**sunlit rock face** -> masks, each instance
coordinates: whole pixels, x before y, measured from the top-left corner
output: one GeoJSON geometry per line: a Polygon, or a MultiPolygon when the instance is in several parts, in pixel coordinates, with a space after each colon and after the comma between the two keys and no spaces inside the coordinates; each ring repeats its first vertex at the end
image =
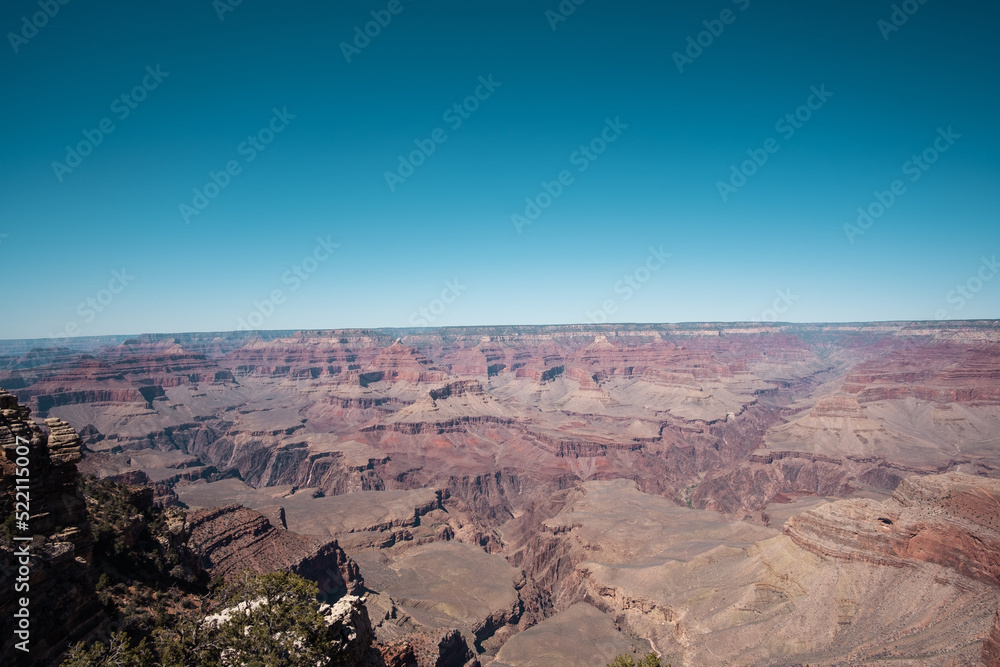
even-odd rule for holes
{"type": "Polygon", "coordinates": [[[32,536],[31,542],[16,542],[5,536],[0,543],[0,587],[5,593],[0,599],[0,620],[4,633],[4,653],[8,658],[43,664],[54,662],[69,644],[100,632],[107,620],[97,599],[92,561],[93,539],[84,501],[78,487],[77,464],[81,458],[79,437],[70,425],[56,418],[45,419],[43,427],[31,419],[31,411],[18,403],[15,396],[0,388],[0,504],[6,512],[14,513],[17,501],[29,501],[28,533],[12,524],[13,536],[32,536]],[[29,600],[30,638],[28,656],[13,649],[15,614],[19,611],[21,597],[29,600]],[[20,562],[29,563],[30,572],[26,578],[18,571],[20,562]],[[19,480],[27,480],[28,492],[18,496],[19,480]],[[22,551],[26,547],[31,556],[22,561],[22,551]],[[19,474],[26,466],[27,476],[19,474]]]}

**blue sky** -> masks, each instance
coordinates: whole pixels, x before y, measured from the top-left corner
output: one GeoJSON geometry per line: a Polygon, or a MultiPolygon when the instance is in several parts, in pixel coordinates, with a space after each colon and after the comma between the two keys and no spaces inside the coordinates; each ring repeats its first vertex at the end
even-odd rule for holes
{"type": "Polygon", "coordinates": [[[0,263],[8,285],[0,338],[222,330],[446,325],[765,320],[826,321],[999,317],[1000,290],[993,258],[1000,250],[1000,131],[996,122],[1000,65],[995,2],[911,1],[895,15],[892,2],[766,3],[754,0],[652,4],[626,1],[467,3],[412,0],[337,3],[244,1],[66,3],[13,0],[3,6],[0,69],[5,90],[0,167],[0,263]],[[858,227],[858,208],[883,214],[858,227]]]}

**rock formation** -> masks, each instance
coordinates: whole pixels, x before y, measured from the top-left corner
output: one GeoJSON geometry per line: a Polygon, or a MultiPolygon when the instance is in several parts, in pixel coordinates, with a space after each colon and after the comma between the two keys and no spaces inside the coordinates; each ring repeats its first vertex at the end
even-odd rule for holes
{"type": "MultiPolygon", "coordinates": [[[[583,602],[601,611],[629,636],[645,638],[666,660],[683,664],[770,664],[779,656],[788,664],[844,664],[846,656],[861,663],[932,660],[936,664],[974,664],[991,650],[991,627],[1000,589],[990,573],[996,562],[993,530],[979,518],[984,498],[977,488],[992,494],[991,480],[952,474],[918,479],[896,499],[884,502],[847,500],[823,505],[791,517],[784,532],[745,522],[728,522],[718,514],[681,508],[643,493],[628,481],[590,482],[555,499],[539,534],[510,525],[504,530],[520,546],[513,556],[536,581],[552,591],[556,613],[552,620],[583,602]],[[934,532],[955,520],[982,549],[959,557],[949,535],[934,532]],[[916,525],[923,525],[916,542],[894,554],[881,534],[897,532],[903,545],[916,525]],[[877,519],[900,519],[891,526],[877,519]],[[810,516],[838,519],[821,522],[810,516]]],[[[497,657],[503,664],[534,665],[525,638],[508,642],[497,657]]]]}
{"type": "Polygon", "coordinates": [[[202,567],[212,575],[228,578],[247,568],[261,574],[283,569],[298,574],[318,583],[323,599],[336,600],[348,593],[356,593],[363,590],[364,583],[355,563],[349,559],[335,541],[303,536],[274,526],[265,516],[253,510],[235,504],[188,514],[185,529],[188,533],[187,547],[202,560],[202,567]]]}
{"type": "Polygon", "coordinates": [[[382,655],[387,667],[479,667],[480,662],[459,631],[455,630],[439,630],[421,633],[414,633],[382,649],[382,655]]]}
{"type": "Polygon", "coordinates": [[[334,633],[334,645],[338,655],[349,664],[359,667],[380,667],[385,664],[380,653],[374,646],[375,638],[368,612],[363,599],[353,595],[345,595],[332,605],[322,605],[319,610],[334,633]]]}
{"type": "Polygon", "coordinates": [[[0,541],[0,591],[0,620],[5,664],[51,664],[70,643],[91,636],[101,630],[104,617],[95,592],[95,582],[90,565],[93,542],[83,499],[77,488],[76,464],[80,457],[79,441],[71,426],[58,419],[46,419],[47,433],[30,420],[30,410],[18,404],[14,396],[0,389],[0,504],[7,518],[14,515],[15,503],[25,498],[16,494],[18,459],[26,458],[30,492],[30,534],[9,523],[14,530],[0,541]],[[15,650],[14,615],[19,609],[22,596],[29,600],[30,635],[27,653],[15,650]],[[31,565],[21,569],[18,552],[28,544],[31,565]],[[33,535],[31,542],[14,542],[11,536],[33,535]],[[15,581],[29,585],[28,590],[15,594],[15,581]],[[28,441],[26,457],[19,452],[18,443],[28,441]],[[29,569],[31,573],[26,578],[22,572],[29,569]]]}
{"type": "Polygon", "coordinates": [[[990,633],[984,641],[981,657],[986,667],[996,667],[1000,666],[1000,607],[999,605],[994,616],[993,624],[990,633]]]}
{"type": "Polygon", "coordinates": [[[955,473],[937,476],[909,478],[901,483],[890,500],[880,502],[864,499],[844,500],[804,512],[789,519],[784,530],[797,545],[825,556],[902,567],[916,561],[926,561],[956,570],[962,574],[1000,587],[1000,480],[986,479],[955,473]]]}
{"type": "Polygon", "coordinates": [[[640,639],[678,662],[710,662],[709,646],[733,664],[766,662],[774,645],[792,660],[821,664],[915,658],[923,650],[940,662],[981,660],[993,653],[996,575],[993,483],[1000,471],[1000,322],[968,322],[786,325],[766,324],[597,325],[279,332],[168,336],[77,341],[61,350],[33,350],[23,342],[0,342],[0,381],[45,414],[84,431],[86,472],[155,486],[158,503],[186,503],[210,568],[231,573],[244,557],[260,569],[322,562],[321,573],[354,561],[364,578],[374,630],[390,661],[434,664],[457,638],[485,664],[528,628],[552,620],[502,653],[504,663],[517,664],[538,641],[578,616],[596,628],[610,618],[616,645],[640,639]],[[895,590],[934,602],[949,618],[877,602],[895,590]]]}

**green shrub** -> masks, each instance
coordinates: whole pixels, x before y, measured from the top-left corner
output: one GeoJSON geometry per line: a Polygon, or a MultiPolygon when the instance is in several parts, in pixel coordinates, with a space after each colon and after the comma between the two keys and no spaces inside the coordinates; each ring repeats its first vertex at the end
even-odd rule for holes
{"type": "Polygon", "coordinates": [[[223,614],[224,620],[208,620],[207,603],[198,618],[185,617],[174,627],[157,633],[156,647],[164,667],[213,666],[221,664],[254,667],[310,667],[339,664],[334,638],[323,617],[319,614],[318,589],[315,583],[288,572],[275,572],[263,575],[245,571],[218,589],[211,612],[223,614]]]}
{"type": "Polygon", "coordinates": [[[107,644],[96,642],[88,647],[81,641],[70,649],[60,667],[145,667],[155,663],[155,657],[145,639],[133,646],[125,633],[120,632],[113,635],[107,644]]]}

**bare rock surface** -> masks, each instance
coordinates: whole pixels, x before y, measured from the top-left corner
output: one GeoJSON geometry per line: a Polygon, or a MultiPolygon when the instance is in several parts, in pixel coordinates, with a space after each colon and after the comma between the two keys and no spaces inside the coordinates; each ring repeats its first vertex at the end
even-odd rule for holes
{"type": "Polygon", "coordinates": [[[987,667],[995,667],[1000,666],[1000,607],[999,605],[994,616],[993,625],[989,634],[984,642],[981,654],[981,658],[987,667]]]}
{"type": "Polygon", "coordinates": [[[278,505],[283,509],[286,523],[291,531],[312,535],[340,536],[360,532],[379,532],[390,529],[417,525],[421,516],[439,507],[442,500],[442,492],[432,489],[417,489],[410,491],[380,491],[348,493],[336,496],[322,496],[312,489],[296,489],[290,486],[273,487],[257,490],[234,478],[211,483],[189,485],[177,487],[178,496],[191,507],[209,507],[219,503],[238,503],[254,508],[278,505]]]}
{"type": "Polygon", "coordinates": [[[608,615],[585,603],[577,603],[515,636],[504,645],[491,665],[497,667],[604,667],[620,655],[632,655],[638,657],[649,651],[649,647],[624,635],[616,629],[612,620],[608,615]]]}
{"type": "MultiPolygon", "coordinates": [[[[739,522],[729,523],[711,513],[666,505],[623,482],[591,482],[565,496],[562,510],[542,523],[549,535],[530,537],[514,558],[538,581],[551,582],[557,609],[584,601],[605,612],[628,634],[647,639],[668,659],[681,664],[840,664],[846,654],[864,664],[977,663],[999,594],[988,573],[997,552],[990,549],[991,528],[979,522],[981,500],[975,502],[978,479],[956,474],[918,479],[898,492],[903,501],[921,505],[928,515],[943,511],[937,501],[956,505],[955,513],[970,517],[966,525],[985,546],[963,560],[929,556],[928,551],[914,548],[890,559],[868,548],[848,552],[838,543],[815,542],[806,550],[793,535],[794,525],[813,514],[823,516],[837,507],[864,507],[864,512],[841,512],[839,529],[814,525],[813,534],[855,536],[862,545],[870,544],[861,529],[869,520],[882,529],[877,517],[889,514],[898,503],[848,500],[822,505],[789,519],[785,536],[774,529],[739,522]]],[[[905,521],[899,530],[908,535],[905,521]]]]}
{"type": "Polygon", "coordinates": [[[263,514],[239,505],[228,505],[223,507],[197,511],[188,515],[185,528],[188,534],[187,545],[192,552],[203,559],[202,568],[211,574],[229,578],[247,568],[261,574],[283,569],[300,574],[317,582],[324,598],[335,599],[348,591],[357,591],[363,587],[363,581],[354,563],[345,555],[336,542],[297,534],[274,526],[263,514]]]}
{"type": "Polygon", "coordinates": [[[391,598],[396,607],[407,614],[416,625],[431,628],[458,628],[475,641],[491,638],[497,630],[520,619],[524,605],[518,593],[518,586],[523,584],[523,572],[509,565],[501,556],[487,554],[477,547],[457,542],[435,542],[429,544],[409,546],[376,553],[356,553],[359,566],[370,573],[368,585],[391,598]]]}
{"type": "Polygon", "coordinates": [[[955,570],[966,576],[1000,586],[1000,480],[985,479],[957,473],[948,473],[940,476],[912,477],[904,481],[889,500],[882,502],[867,500],[848,500],[827,504],[790,518],[784,530],[797,545],[814,552],[843,559],[904,567],[918,561],[932,562],[955,570]]]}
{"type": "Polygon", "coordinates": [[[91,568],[93,540],[82,495],[77,486],[77,463],[80,459],[80,441],[71,426],[54,417],[45,421],[48,433],[31,420],[29,409],[19,404],[14,395],[0,389],[0,506],[13,513],[17,502],[28,500],[30,533],[15,529],[14,535],[32,538],[30,542],[17,542],[5,537],[0,544],[0,591],[0,628],[3,632],[1,655],[5,664],[50,664],[70,643],[93,636],[102,630],[105,621],[95,590],[95,577],[91,568]],[[21,597],[29,599],[30,653],[17,652],[13,645],[22,639],[15,636],[15,613],[19,613],[21,597]],[[18,496],[18,480],[25,480],[29,489],[18,496]],[[27,584],[28,590],[15,591],[15,583],[27,584]],[[17,473],[25,468],[27,475],[17,473]],[[26,547],[29,557],[22,555],[26,547]]]}

